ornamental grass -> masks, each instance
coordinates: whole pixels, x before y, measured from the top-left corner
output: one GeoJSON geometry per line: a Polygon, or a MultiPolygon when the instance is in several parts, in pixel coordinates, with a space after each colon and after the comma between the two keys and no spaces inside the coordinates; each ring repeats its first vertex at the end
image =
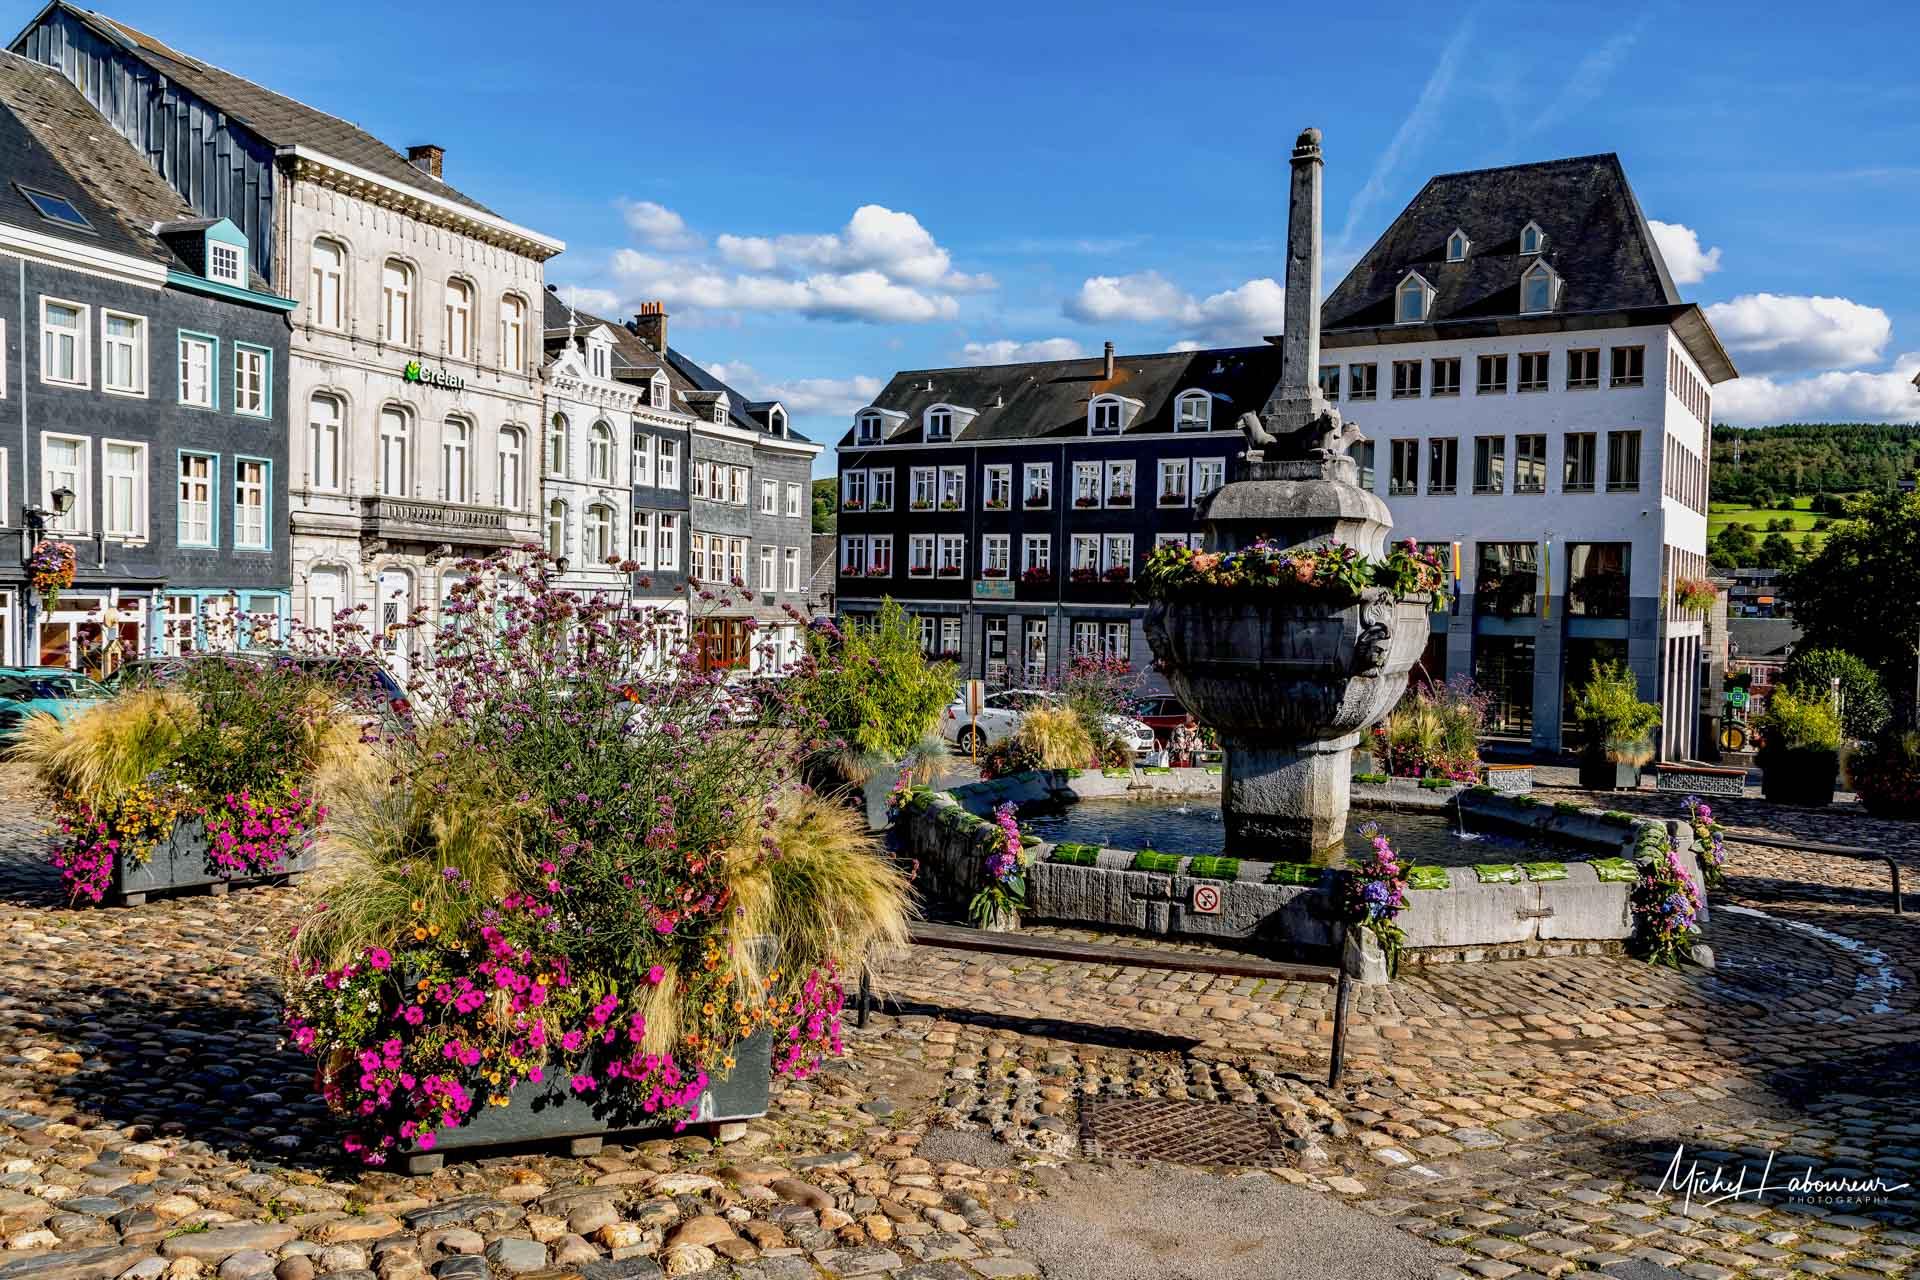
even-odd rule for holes
{"type": "Polygon", "coordinates": [[[1036,763],[1033,767],[1050,770],[1087,767],[1096,757],[1096,745],[1087,725],[1078,712],[1070,707],[1039,706],[1028,711],[1020,722],[1016,735],[1036,763]]]}

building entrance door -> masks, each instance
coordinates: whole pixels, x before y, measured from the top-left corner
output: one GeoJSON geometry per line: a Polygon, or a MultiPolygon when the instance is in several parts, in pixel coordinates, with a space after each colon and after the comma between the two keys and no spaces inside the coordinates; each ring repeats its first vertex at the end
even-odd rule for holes
{"type": "Polygon", "coordinates": [[[1531,736],[1533,725],[1533,689],[1535,658],[1535,641],[1527,637],[1482,635],[1475,638],[1474,680],[1489,697],[1487,730],[1494,733],[1531,736]]]}

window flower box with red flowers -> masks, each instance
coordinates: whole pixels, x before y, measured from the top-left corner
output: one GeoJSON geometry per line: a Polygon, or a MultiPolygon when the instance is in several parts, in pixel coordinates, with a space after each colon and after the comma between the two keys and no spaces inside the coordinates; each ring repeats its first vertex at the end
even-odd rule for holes
{"type": "Polygon", "coordinates": [[[1010,503],[1005,499],[989,499],[983,504],[986,510],[998,511],[1008,509],[1010,503]]]}
{"type": "Polygon", "coordinates": [[[961,655],[958,650],[951,649],[947,649],[939,652],[935,657],[937,661],[957,663],[960,659],[961,655]]]}
{"type": "Polygon", "coordinates": [[[938,577],[962,577],[962,567],[957,563],[942,563],[939,569],[938,577]]]}
{"type": "Polygon", "coordinates": [[[1053,580],[1053,572],[1047,567],[1032,567],[1022,572],[1019,580],[1020,584],[1031,587],[1037,587],[1049,585],[1053,580]]]}
{"type": "Polygon", "coordinates": [[[990,579],[1005,579],[1008,575],[1008,571],[1005,567],[989,566],[982,569],[981,576],[990,579]]]}
{"type": "Polygon", "coordinates": [[[840,510],[844,512],[858,512],[864,510],[864,502],[860,499],[845,499],[841,505],[840,510]]]}
{"type": "Polygon", "coordinates": [[[1074,507],[1081,509],[1096,508],[1099,504],[1098,496],[1083,494],[1076,497],[1074,501],[1074,507]]]}
{"type": "Polygon", "coordinates": [[[1044,495],[1029,494],[1024,501],[1024,507],[1029,510],[1046,509],[1050,506],[1050,496],[1044,495]]]}
{"type": "Polygon", "coordinates": [[[869,567],[867,573],[869,577],[884,578],[893,576],[890,561],[882,560],[869,567]]]}
{"type": "Polygon", "coordinates": [[[1102,576],[1104,581],[1111,583],[1123,583],[1131,579],[1131,565],[1114,565],[1106,570],[1102,576]]]}
{"type": "Polygon", "coordinates": [[[1108,506],[1130,508],[1133,504],[1133,496],[1130,489],[1115,492],[1108,497],[1108,506]]]}
{"type": "Polygon", "coordinates": [[[856,577],[865,576],[866,571],[859,566],[851,564],[846,564],[841,567],[841,576],[846,577],[856,577]]]}
{"type": "Polygon", "coordinates": [[[1081,584],[1090,584],[1100,582],[1100,574],[1097,569],[1090,567],[1079,567],[1070,571],[1069,580],[1074,583],[1081,584]]]}

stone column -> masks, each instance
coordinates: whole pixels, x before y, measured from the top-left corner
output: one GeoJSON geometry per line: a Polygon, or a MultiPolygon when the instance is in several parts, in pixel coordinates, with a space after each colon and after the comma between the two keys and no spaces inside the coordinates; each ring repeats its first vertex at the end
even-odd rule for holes
{"type": "Polygon", "coordinates": [[[1336,860],[1344,841],[1349,810],[1351,754],[1361,738],[1358,732],[1284,745],[1238,736],[1223,736],[1222,804],[1227,854],[1256,859],[1286,858],[1311,862],[1336,860]]]}

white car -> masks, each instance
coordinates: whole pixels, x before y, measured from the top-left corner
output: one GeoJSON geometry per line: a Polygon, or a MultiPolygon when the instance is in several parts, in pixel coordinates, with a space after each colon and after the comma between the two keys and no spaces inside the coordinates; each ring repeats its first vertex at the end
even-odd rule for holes
{"type": "MultiPolygon", "coordinates": [[[[964,694],[946,708],[942,721],[942,734],[962,753],[987,750],[1013,735],[1025,714],[1036,706],[1057,704],[1060,696],[1050,690],[1014,689],[987,696],[977,717],[969,717],[964,694]]],[[[1106,726],[1110,733],[1126,742],[1137,756],[1155,750],[1154,731],[1141,720],[1130,716],[1107,716],[1106,726]]]]}

